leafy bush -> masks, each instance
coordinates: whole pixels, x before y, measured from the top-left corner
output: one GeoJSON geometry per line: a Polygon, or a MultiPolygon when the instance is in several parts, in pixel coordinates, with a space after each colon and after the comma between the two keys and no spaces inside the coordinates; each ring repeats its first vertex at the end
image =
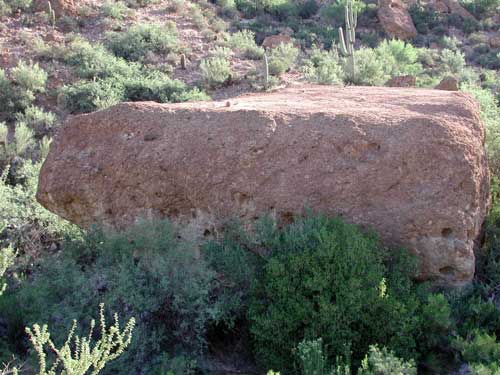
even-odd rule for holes
{"type": "Polygon", "coordinates": [[[256,60],[262,58],[265,50],[261,47],[257,46],[254,33],[248,30],[243,30],[238,32],[231,34],[228,41],[229,46],[234,50],[239,51],[243,53],[245,57],[256,60]]]}
{"type": "Polygon", "coordinates": [[[17,113],[16,118],[17,122],[26,124],[30,128],[34,130],[36,135],[40,137],[44,135],[53,128],[56,122],[56,117],[54,113],[50,112],[45,112],[42,108],[34,106],[30,106],[22,113],[17,113]]]}
{"type": "Polygon", "coordinates": [[[418,32],[422,34],[427,34],[433,29],[440,25],[442,21],[438,13],[434,10],[427,6],[422,5],[419,1],[409,8],[409,11],[412,19],[418,32]]]}
{"type": "Polygon", "coordinates": [[[119,33],[114,32],[108,35],[108,47],[118,56],[133,61],[138,61],[143,59],[147,53],[159,53],[166,54],[180,50],[179,49],[176,26],[172,23],[166,23],[165,25],[151,24],[137,24],[133,26],[125,32],[119,33]]]}
{"type": "Polygon", "coordinates": [[[360,85],[379,86],[383,85],[388,80],[389,76],[386,71],[383,61],[380,60],[379,56],[375,50],[368,48],[363,48],[363,47],[355,51],[356,66],[355,79],[353,83],[360,85]]]}
{"type": "Polygon", "coordinates": [[[2,235],[7,235],[15,243],[17,248],[23,248],[25,245],[35,247],[36,243],[51,236],[62,236],[66,234],[74,233],[75,228],[57,216],[48,211],[37,202],[35,196],[38,184],[38,177],[41,166],[41,162],[35,163],[26,160],[19,169],[18,175],[25,183],[12,185],[7,182],[8,169],[6,169],[0,179],[0,227],[2,235]]]}
{"type": "Polygon", "coordinates": [[[101,8],[104,16],[112,18],[118,20],[123,20],[130,12],[130,11],[126,4],[121,1],[107,0],[103,4],[101,8]]]}
{"type": "Polygon", "coordinates": [[[490,14],[493,15],[499,10],[500,6],[500,0],[461,0],[462,4],[472,13],[478,18],[482,18],[486,15],[490,14]]]}
{"type": "MultiPolygon", "coordinates": [[[[345,8],[348,0],[340,0],[335,2],[334,2],[327,6],[323,8],[322,17],[338,25],[343,25],[345,22],[345,8]]],[[[353,10],[355,10],[359,16],[366,10],[367,6],[365,2],[361,0],[353,1],[353,10]]]]}
{"type": "Polygon", "coordinates": [[[9,15],[16,11],[21,11],[23,12],[29,10],[32,4],[32,0],[0,0],[0,17],[9,15]]]}
{"type": "Polygon", "coordinates": [[[217,285],[214,272],[210,270],[204,260],[197,257],[194,247],[187,243],[179,241],[173,227],[166,221],[154,222],[142,222],[124,232],[103,234],[99,231],[89,233],[80,238],[75,238],[66,243],[63,252],[45,258],[34,276],[23,283],[13,296],[17,301],[20,314],[28,325],[40,320],[49,323],[55,341],[64,340],[73,318],[80,321],[91,314],[101,301],[125,318],[137,317],[138,321],[134,335],[134,340],[125,354],[108,368],[105,373],[166,372],[164,358],[184,354],[197,356],[206,349],[206,332],[210,323],[219,319],[219,304],[213,293],[217,285]]]}
{"type": "Polygon", "coordinates": [[[393,39],[389,41],[385,40],[376,48],[376,52],[385,69],[386,74],[392,77],[402,75],[411,75],[418,76],[423,70],[422,65],[418,62],[419,56],[419,51],[409,43],[399,40],[393,39]]]}
{"type": "Polygon", "coordinates": [[[6,116],[10,116],[14,113],[23,110],[32,104],[35,99],[35,94],[42,93],[45,91],[45,86],[47,79],[47,73],[36,64],[30,64],[20,61],[16,67],[12,68],[7,76],[4,70],[0,69],[0,107],[6,116]]]}
{"type": "Polygon", "coordinates": [[[379,348],[376,346],[371,346],[369,352],[363,361],[361,367],[358,371],[358,375],[417,375],[417,370],[415,364],[413,361],[406,362],[398,358],[390,351],[385,348],[379,348]]]}
{"type": "Polygon", "coordinates": [[[146,100],[155,101],[163,103],[168,102],[178,102],[189,101],[206,100],[210,97],[196,88],[191,88],[181,81],[171,79],[166,75],[157,71],[150,72],[140,72],[130,76],[116,76],[104,79],[93,81],[83,81],[70,86],[64,87],[61,91],[60,104],[73,113],[85,113],[105,108],[123,101],[142,101],[146,100]]]}
{"type": "MultiPolygon", "coordinates": [[[[15,252],[12,247],[8,247],[0,250],[0,280],[1,280],[8,268],[13,264],[15,256],[15,252]]],[[[6,289],[6,284],[4,283],[0,285],[0,297],[6,289]]],[[[2,229],[1,226],[0,229],[2,229]]]]}
{"type": "Polygon", "coordinates": [[[466,84],[461,86],[461,89],[473,95],[479,103],[481,108],[481,117],[485,125],[487,140],[486,138],[488,156],[490,168],[496,177],[500,176],[500,109],[497,100],[491,91],[474,85],[466,84]]]}
{"type": "Polygon", "coordinates": [[[334,51],[322,51],[318,48],[314,48],[309,59],[305,61],[303,69],[306,79],[311,82],[322,84],[338,84],[342,83],[343,71],[341,66],[339,63],[339,59],[338,54],[334,51]]]}
{"type": "Polygon", "coordinates": [[[24,122],[20,122],[15,125],[14,136],[12,141],[9,141],[8,136],[8,126],[4,123],[0,123],[0,166],[4,167],[11,162],[14,158],[23,156],[28,149],[34,145],[34,132],[24,122]]]}
{"type": "Polygon", "coordinates": [[[461,338],[457,338],[454,344],[458,349],[460,351],[463,358],[467,363],[474,364],[490,365],[496,362],[496,363],[500,364],[500,344],[496,339],[495,335],[489,335],[488,333],[475,330],[469,339],[465,340],[461,338]]]}
{"type": "Polygon", "coordinates": [[[291,43],[285,44],[281,42],[279,46],[270,50],[268,58],[269,70],[269,74],[278,76],[290,70],[294,64],[299,54],[299,50],[291,43]]]}
{"type": "Polygon", "coordinates": [[[106,49],[103,45],[92,43],[84,39],[77,38],[70,44],[64,54],[63,60],[68,64],[75,67],[75,72],[79,78],[89,79],[104,78],[115,76],[129,76],[136,73],[139,69],[139,65],[125,61],[125,59],[116,57],[106,49]]]}
{"type": "Polygon", "coordinates": [[[388,346],[404,356],[411,356],[416,346],[415,337],[418,325],[414,318],[417,302],[410,291],[411,283],[408,272],[412,267],[408,257],[398,252],[391,255],[379,245],[378,239],[372,234],[363,234],[358,228],[339,219],[330,219],[319,217],[300,219],[263,244],[271,253],[264,266],[262,276],[253,288],[249,314],[257,359],[269,368],[288,370],[293,366],[293,351],[296,344],[305,338],[321,337],[327,349],[327,358],[342,356],[347,359],[352,352],[354,360],[360,360],[372,342],[388,346]],[[387,264],[389,256],[393,262],[391,266],[387,264]]]}
{"type": "Polygon", "coordinates": [[[227,58],[221,57],[216,56],[201,60],[200,67],[203,79],[208,86],[212,87],[216,87],[222,85],[227,82],[231,79],[232,73],[230,63],[227,58]]]}

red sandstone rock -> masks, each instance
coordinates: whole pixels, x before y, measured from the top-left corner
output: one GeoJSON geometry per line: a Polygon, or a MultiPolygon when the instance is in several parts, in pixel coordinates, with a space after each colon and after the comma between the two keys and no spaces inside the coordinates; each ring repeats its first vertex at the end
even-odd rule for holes
{"type": "Polygon", "coordinates": [[[388,81],[387,81],[385,85],[389,87],[415,87],[416,85],[416,77],[412,75],[404,75],[402,76],[397,76],[393,77],[388,81]]]}
{"type": "Polygon", "coordinates": [[[379,0],[378,18],[385,32],[392,37],[404,40],[410,39],[417,36],[417,31],[410,15],[404,3],[400,0],[379,0]]]}
{"type": "MultiPolygon", "coordinates": [[[[66,15],[70,16],[77,14],[77,9],[74,0],[50,0],[51,7],[54,12],[56,17],[59,18],[66,15]]],[[[33,6],[36,11],[47,11],[49,8],[49,0],[34,0],[33,6]]]]}
{"type": "Polygon", "coordinates": [[[439,90],[454,91],[458,91],[459,89],[459,83],[457,79],[451,76],[445,76],[440,82],[435,88],[435,89],[439,90]]]}
{"type": "Polygon", "coordinates": [[[141,217],[169,217],[195,235],[211,232],[227,217],[238,217],[248,223],[268,212],[285,221],[302,212],[305,207],[332,215],[343,215],[347,220],[377,230],[387,245],[409,247],[422,261],[421,277],[455,285],[470,281],[474,272],[474,249],[489,203],[489,176],[484,144],[485,135],[477,103],[464,93],[419,89],[361,87],[299,86],[272,93],[247,95],[233,99],[228,107],[226,101],[175,104],[139,103],[124,103],[102,111],[74,117],[67,122],[55,139],[41,172],[37,198],[48,209],[83,227],[98,223],[119,228],[129,225],[141,217]]]}

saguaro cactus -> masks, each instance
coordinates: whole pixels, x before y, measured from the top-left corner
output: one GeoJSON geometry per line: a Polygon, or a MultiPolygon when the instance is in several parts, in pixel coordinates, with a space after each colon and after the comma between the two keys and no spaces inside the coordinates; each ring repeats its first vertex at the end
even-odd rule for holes
{"type": "Polygon", "coordinates": [[[269,89],[269,65],[268,61],[267,52],[265,52],[263,56],[264,63],[263,70],[264,89],[266,90],[269,89]]]}
{"type": "Polygon", "coordinates": [[[355,58],[354,53],[355,33],[355,29],[357,25],[357,11],[353,7],[353,0],[347,0],[345,7],[345,28],[346,26],[345,37],[344,36],[343,28],[339,27],[339,48],[341,52],[347,59],[347,74],[349,79],[352,80],[354,79],[355,71],[355,58]]]}

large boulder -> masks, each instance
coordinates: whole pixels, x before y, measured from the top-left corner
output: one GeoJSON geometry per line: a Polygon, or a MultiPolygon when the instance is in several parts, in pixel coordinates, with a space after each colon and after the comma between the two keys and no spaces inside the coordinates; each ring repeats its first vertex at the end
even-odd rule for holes
{"type": "Polygon", "coordinates": [[[392,37],[403,40],[411,39],[417,36],[417,31],[410,14],[405,4],[400,0],[378,0],[379,7],[377,13],[378,18],[382,27],[387,34],[392,37]]]}
{"type": "Polygon", "coordinates": [[[349,221],[377,230],[387,245],[408,247],[419,256],[422,262],[421,278],[457,285],[471,280],[474,272],[474,251],[489,204],[489,176],[484,142],[485,135],[477,103],[464,93],[421,89],[359,87],[297,86],[272,93],[247,95],[227,101],[172,104],[160,104],[149,102],[120,104],[108,109],[71,118],[57,135],[41,171],[37,199],[48,209],[85,228],[97,223],[121,229],[142,217],[169,217],[184,228],[184,235],[201,236],[213,233],[226,218],[237,217],[247,224],[268,213],[286,222],[307,208],[331,215],[342,215],[349,221]]]}

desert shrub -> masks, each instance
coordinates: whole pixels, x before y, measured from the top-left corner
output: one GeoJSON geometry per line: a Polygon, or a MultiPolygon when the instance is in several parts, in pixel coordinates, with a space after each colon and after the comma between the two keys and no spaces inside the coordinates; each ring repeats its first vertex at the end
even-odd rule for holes
{"type": "Polygon", "coordinates": [[[493,14],[500,9],[500,0],[464,0],[460,2],[472,13],[477,17],[481,19],[486,15],[493,14]]]}
{"type": "Polygon", "coordinates": [[[26,124],[35,131],[35,135],[42,136],[52,129],[56,122],[56,117],[54,113],[50,112],[45,112],[42,108],[35,106],[30,106],[22,113],[17,113],[16,118],[17,122],[26,124]]]}
{"type": "Polygon", "coordinates": [[[102,12],[105,17],[109,17],[118,20],[123,20],[131,12],[127,6],[124,2],[120,1],[110,0],[106,0],[101,7],[102,12]]]}
{"type": "MultiPolygon", "coordinates": [[[[8,169],[5,169],[0,179],[0,224],[1,234],[10,239],[13,244],[18,248],[23,249],[23,246],[36,247],[39,240],[45,240],[49,237],[60,237],[76,233],[76,228],[43,207],[37,202],[35,197],[38,184],[38,177],[41,166],[41,162],[34,163],[30,161],[25,161],[17,172],[18,176],[23,182],[15,185],[10,184],[7,180],[8,174],[8,169]]],[[[41,155],[42,158],[47,155],[41,155]]]]}
{"type": "Polygon", "coordinates": [[[131,342],[132,334],[135,324],[135,319],[131,318],[122,330],[120,326],[118,315],[114,314],[114,323],[108,328],[105,317],[103,304],[100,304],[100,326],[99,339],[94,342],[95,319],[90,322],[90,333],[83,338],[76,334],[77,322],[73,320],[73,325],[62,347],[57,348],[50,336],[47,325],[40,326],[35,323],[32,328],[26,328],[26,332],[39,360],[39,375],[45,375],[66,374],[85,375],[90,373],[96,375],[100,373],[108,363],[120,357],[131,342]],[[52,353],[56,356],[49,367],[47,359],[47,352],[52,353]]]}
{"type": "MultiPolygon", "coordinates": [[[[0,249],[0,280],[1,280],[9,267],[14,263],[15,253],[14,249],[10,246],[5,248],[0,249]]],[[[7,286],[6,283],[0,283],[0,297],[6,289],[7,286]]],[[[1,226],[0,229],[2,229],[1,226]]]]}
{"type": "Polygon", "coordinates": [[[24,123],[19,121],[15,126],[14,131],[14,136],[12,140],[9,140],[8,135],[8,126],[4,123],[0,123],[0,166],[4,167],[10,163],[15,158],[24,156],[27,150],[32,147],[35,143],[33,130],[24,123]]]}
{"type": "Polygon", "coordinates": [[[305,61],[303,69],[306,79],[311,82],[322,84],[338,84],[342,83],[343,71],[339,61],[339,55],[334,51],[322,51],[318,48],[314,48],[309,59],[305,61]]]}
{"type": "Polygon", "coordinates": [[[467,339],[457,338],[454,343],[455,347],[459,350],[462,356],[463,360],[470,364],[489,366],[495,364],[497,368],[500,364],[500,344],[496,339],[495,334],[491,335],[485,332],[479,330],[475,330],[469,334],[467,339]]]}
{"type": "Polygon", "coordinates": [[[166,75],[157,71],[151,71],[149,72],[140,72],[131,76],[116,76],[104,79],[93,81],[83,81],[70,86],[63,87],[61,91],[60,104],[72,113],[84,113],[106,108],[123,101],[141,101],[148,100],[160,102],[176,102],[206,100],[210,97],[196,88],[191,88],[181,81],[171,79],[166,75]]]}
{"type": "Polygon", "coordinates": [[[224,16],[227,17],[232,18],[236,18],[238,13],[237,11],[236,2],[233,0],[217,0],[217,4],[220,8],[220,9],[219,13],[224,16]]]}
{"type": "Polygon", "coordinates": [[[216,56],[201,60],[200,67],[201,71],[204,82],[210,87],[216,87],[222,85],[230,80],[232,75],[231,65],[227,58],[221,57],[216,56]]]}
{"type": "Polygon", "coordinates": [[[217,285],[214,272],[209,269],[205,261],[197,257],[194,245],[178,240],[176,232],[167,221],[148,222],[144,221],[122,233],[106,233],[95,231],[67,242],[62,253],[46,258],[41,264],[35,275],[24,282],[10,298],[16,302],[27,324],[39,321],[47,322],[51,327],[52,335],[57,342],[64,339],[73,319],[82,320],[96,309],[101,302],[124,318],[138,317],[134,339],[126,353],[111,365],[104,373],[166,373],[164,358],[178,355],[199,356],[206,348],[206,332],[210,323],[218,320],[219,312],[218,302],[213,293],[217,285]]]}
{"type": "Polygon", "coordinates": [[[124,86],[110,80],[100,80],[96,81],[82,81],[69,86],[64,86],[61,90],[61,94],[59,98],[59,104],[72,113],[88,113],[99,109],[103,109],[118,103],[124,100],[124,86]]]}
{"type": "Polygon", "coordinates": [[[167,23],[163,25],[153,24],[138,24],[133,26],[125,32],[118,33],[114,32],[108,35],[108,47],[118,56],[133,61],[138,61],[143,59],[147,53],[159,53],[166,54],[179,50],[176,27],[174,23],[167,23]]]}
{"type": "Polygon", "coordinates": [[[12,68],[7,76],[4,70],[0,69],[0,109],[0,113],[3,112],[8,116],[12,116],[13,113],[23,110],[32,104],[35,100],[35,95],[44,92],[47,79],[47,73],[36,64],[27,63],[20,61],[16,67],[12,68]]]}
{"type": "Polygon", "coordinates": [[[465,57],[462,52],[457,50],[453,51],[448,49],[443,49],[440,55],[440,59],[441,67],[445,73],[448,73],[456,76],[460,75],[465,67],[465,57]]]}
{"type": "Polygon", "coordinates": [[[440,25],[441,21],[440,17],[438,13],[427,6],[422,5],[419,1],[409,8],[409,11],[416,28],[419,33],[423,34],[427,34],[433,29],[440,25]]]}
{"type": "Polygon", "coordinates": [[[314,0],[307,0],[298,4],[298,14],[301,18],[305,19],[309,19],[317,13],[319,9],[319,7],[318,3],[314,0]]]}
{"type": "MultiPolygon", "coordinates": [[[[361,85],[378,86],[382,85],[390,78],[386,71],[383,61],[381,61],[376,51],[372,49],[363,47],[355,51],[356,66],[356,70],[353,84],[354,83],[361,85]]],[[[346,62],[344,58],[344,70],[346,62]]]]}
{"type": "Polygon", "coordinates": [[[422,65],[418,62],[419,56],[418,49],[414,47],[409,43],[399,40],[394,39],[389,41],[385,40],[375,49],[380,61],[382,61],[386,74],[392,77],[400,75],[407,75],[409,74],[417,76],[423,71],[422,65]]]}
{"type": "Polygon", "coordinates": [[[7,16],[11,14],[16,11],[20,11],[23,12],[28,11],[32,4],[32,0],[0,0],[0,17],[3,16],[7,16]]]}
{"type": "Polygon", "coordinates": [[[394,353],[388,350],[384,347],[380,348],[375,345],[370,347],[369,353],[362,362],[362,365],[359,369],[357,374],[362,375],[417,375],[417,370],[414,361],[405,361],[395,356],[394,353]]]}
{"type": "Polygon", "coordinates": [[[296,16],[298,13],[298,9],[297,5],[294,1],[290,0],[259,0],[256,2],[258,11],[267,13],[273,15],[278,21],[283,21],[290,17],[296,16]]]}
{"type": "Polygon", "coordinates": [[[299,50],[291,43],[286,44],[280,43],[279,46],[270,50],[268,58],[269,70],[269,74],[278,76],[290,70],[294,64],[299,54],[299,50]]]}
{"type": "Polygon", "coordinates": [[[500,176],[500,109],[497,101],[494,95],[490,90],[484,89],[474,85],[470,85],[466,84],[461,86],[461,89],[473,95],[479,103],[481,108],[481,116],[486,128],[487,138],[487,149],[489,160],[490,168],[496,176],[500,176]]]}
{"type": "Polygon", "coordinates": [[[409,278],[412,268],[410,258],[402,252],[389,253],[381,247],[376,236],[372,234],[364,234],[355,226],[346,223],[339,218],[333,219],[319,216],[298,220],[261,245],[272,252],[263,267],[262,275],[253,288],[249,312],[255,352],[259,362],[270,368],[289,371],[294,364],[293,351],[296,345],[305,338],[322,338],[327,349],[326,357],[331,360],[339,356],[346,358],[352,353],[353,359],[359,361],[368,350],[369,344],[378,343],[388,346],[400,355],[411,357],[416,347],[415,337],[418,325],[414,317],[417,301],[410,291],[412,283],[409,278]],[[389,256],[392,265],[387,264],[389,256]]]}
{"type": "Polygon", "coordinates": [[[231,34],[228,41],[229,46],[234,50],[236,50],[244,54],[245,57],[256,60],[262,58],[264,53],[264,49],[256,45],[255,38],[255,34],[248,30],[244,30],[231,34]]]}
{"type": "MultiPolygon", "coordinates": [[[[329,5],[323,8],[322,13],[321,12],[322,17],[338,25],[344,25],[345,21],[345,8],[347,1],[345,0],[341,0],[332,3],[329,5]]],[[[357,13],[358,17],[365,11],[367,7],[364,1],[360,0],[353,1],[353,8],[357,13]]]]}

